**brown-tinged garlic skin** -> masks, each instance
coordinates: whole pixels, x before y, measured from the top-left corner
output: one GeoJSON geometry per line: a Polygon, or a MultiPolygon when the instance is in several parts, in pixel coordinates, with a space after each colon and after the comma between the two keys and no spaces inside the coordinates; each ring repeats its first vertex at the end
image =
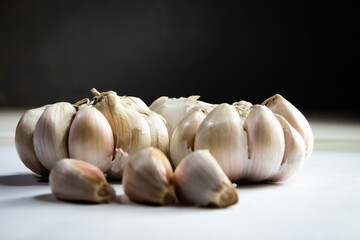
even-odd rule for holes
{"type": "Polygon", "coordinates": [[[202,207],[223,208],[229,207],[236,204],[239,200],[236,184],[232,183],[216,160],[210,152],[209,150],[204,149],[202,150],[196,150],[184,157],[184,158],[174,170],[176,194],[183,203],[190,205],[202,207]]]}
{"type": "Polygon", "coordinates": [[[42,165],[51,171],[52,166],[60,159],[68,157],[68,139],[70,127],[76,113],[76,109],[71,103],[67,102],[57,102],[46,107],[36,124],[34,132],[34,137],[33,139],[35,152],[42,165]]]}
{"type": "Polygon", "coordinates": [[[69,158],[65,158],[57,161],[51,170],[49,176],[49,184],[55,197],[61,200],[68,201],[82,202],[103,203],[110,202],[116,198],[115,189],[108,182],[103,172],[97,167],[90,163],[81,160],[69,158]]]}
{"type": "Polygon", "coordinates": [[[124,191],[129,200],[138,203],[150,205],[169,205],[177,203],[177,199],[173,183],[174,174],[169,160],[164,153],[157,148],[151,146],[140,150],[129,158],[124,169],[122,182],[124,191]]]}
{"type": "Polygon", "coordinates": [[[84,105],[79,107],[70,127],[68,144],[69,158],[81,159],[98,167],[105,173],[110,168],[114,153],[115,146],[113,133],[110,125],[102,113],[94,107],[90,105],[84,105]]]}
{"type": "Polygon", "coordinates": [[[41,163],[36,155],[34,148],[33,138],[34,134],[35,126],[42,113],[44,112],[46,105],[41,107],[30,109],[24,112],[24,113],[19,120],[16,127],[15,134],[15,146],[19,157],[26,167],[33,172],[41,176],[46,176],[49,174],[49,170],[41,163]]]}

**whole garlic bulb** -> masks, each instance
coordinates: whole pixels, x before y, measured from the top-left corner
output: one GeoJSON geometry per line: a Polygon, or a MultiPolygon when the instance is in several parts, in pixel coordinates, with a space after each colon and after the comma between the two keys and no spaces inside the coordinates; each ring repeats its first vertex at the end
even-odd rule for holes
{"type": "Polygon", "coordinates": [[[198,121],[192,120],[193,127],[192,131],[186,130],[189,125],[190,114],[182,119],[176,126],[170,142],[170,158],[175,167],[180,164],[183,156],[202,149],[208,149],[233,183],[241,180],[253,182],[268,181],[280,181],[288,178],[298,171],[305,160],[309,158],[313,149],[313,137],[310,125],[303,114],[281,95],[277,94],[261,104],[252,104],[246,101],[241,101],[231,104],[225,103],[219,104],[208,113],[203,120],[198,121]]]}
{"type": "Polygon", "coordinates": [[[28,169],[37,174],[41,176],[46,176],[49,174],[49,170],[42,164],[36,155],[34,147],[33,139],[35,127],[36,124],[41,115],[44,111],[47,105],[41,107],[30,109],[24,112],[17,124],[15,132],[15,146],[18,154],[21,160],[28,169]]]}
{"type": "Polygon", "coordinates": [[[69,133],[68,144],[69,157],[82,160],[91,163],[100,168],[104,173],[110,168],[113,157],[115,151],[115,147],[113,133],[110,125],[102,113],[94,107],[90,105],[80,106],[72,122],[69,133]]]}

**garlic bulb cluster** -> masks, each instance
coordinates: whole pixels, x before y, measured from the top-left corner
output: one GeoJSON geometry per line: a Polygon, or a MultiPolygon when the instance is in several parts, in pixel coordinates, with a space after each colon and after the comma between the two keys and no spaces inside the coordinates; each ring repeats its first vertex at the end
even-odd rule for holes
{"type": "Polygon", "coordinates": [[[66,102],[58,102],[31,109],[24,113],[17,124],[15,135],[15,146],[21,161],[33,172],[42,176],[48,176],[50,185],[55,196],[59,199],[73,201],[108,202],[115,199],[115,191],[106,179],[121,179],[126,196],[133,202],[151,205],[163,205],[184,204],[202,207],[224,208],[236,204],[239,200],[236,184],[241,182],[282,181],[294,175],[311,156],[314,145],[313,133],[308,121],[300,111],[280,94],[275,94],[261,103],[253,104],[244,100],[231,103],[220,103],[214,104],[200,101],[198,95],[176,98],[160,97],[148,105],[139,98],[132,96],[120,96],[114,91],[99,92],[94,88],[90,90],[93,95],[92,101],[86,98],[73,104],[66,102]]]}
{"type": "Polygon", "coordinates": [[[240,180],[255,182],[264,181],[281,181],[293,175],[311,155],[314,143],[313,134],[309,123],[300,111],[280,94],[276,94],[260,104],[252,104],[246,101],[240,101],[232,104],[222,103],[217,105],[209,112],[205,111],[198,107],[188,112],[183,119],[178,122],[170,138],[170,158],[175,167],[179,165],[184,157],[194,151],[204,149],[208,149],[217,161],[232,182],[236,182],[240,180]]]}

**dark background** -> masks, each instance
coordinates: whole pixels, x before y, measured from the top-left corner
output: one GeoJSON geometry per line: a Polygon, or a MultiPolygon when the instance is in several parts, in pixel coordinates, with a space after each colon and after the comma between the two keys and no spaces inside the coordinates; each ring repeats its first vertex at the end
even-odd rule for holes
{"type": "Polygon", "coordinates": [[[278,92],[305,113],[326,113],[359,117],[358,97],[359,87],[355,87],[359,78],[358,51],[358,7],[345,1],[316,3],[309,1],[198,1],[75,1],[66,3],[61,1],[6,1],[0,0],[0,107],[5,108],[21,107],[30,108],[58,101],[74,102],[86,97],[92,98],[90,89],[94,87],[100,91],[114,90],[120,95],[133,95],[141,98],[148,104],[161,95],[173,97],[200,95],[202,100],[216,103],[246,100],[257,104],[278,92]]]}

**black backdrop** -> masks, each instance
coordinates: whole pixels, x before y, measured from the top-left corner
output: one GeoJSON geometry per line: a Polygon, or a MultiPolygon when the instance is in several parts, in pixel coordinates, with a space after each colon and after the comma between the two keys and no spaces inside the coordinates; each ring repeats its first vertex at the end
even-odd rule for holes
{"type": "Polygon", "coordinates": [[[210,102],[232,102],[242,100],[259,103],[276,93],[280,93],[302,111],[307,112],[359,115],[356,81],[359,77],[358,68],[358,8],[344,1],[317,3],[302,1],[179,1],[158,0],[142,1],[48,1],[6,1],[0,0],[0,107],[34,107],[57,101],[74,102],[85,97],[92,97],[90,89],[94,87],[100,91],[114,90],[120,95],[131,95],[140,97],[148,104],[163,94],[172,97],[200,95],[202,100],[210,102]]]}

